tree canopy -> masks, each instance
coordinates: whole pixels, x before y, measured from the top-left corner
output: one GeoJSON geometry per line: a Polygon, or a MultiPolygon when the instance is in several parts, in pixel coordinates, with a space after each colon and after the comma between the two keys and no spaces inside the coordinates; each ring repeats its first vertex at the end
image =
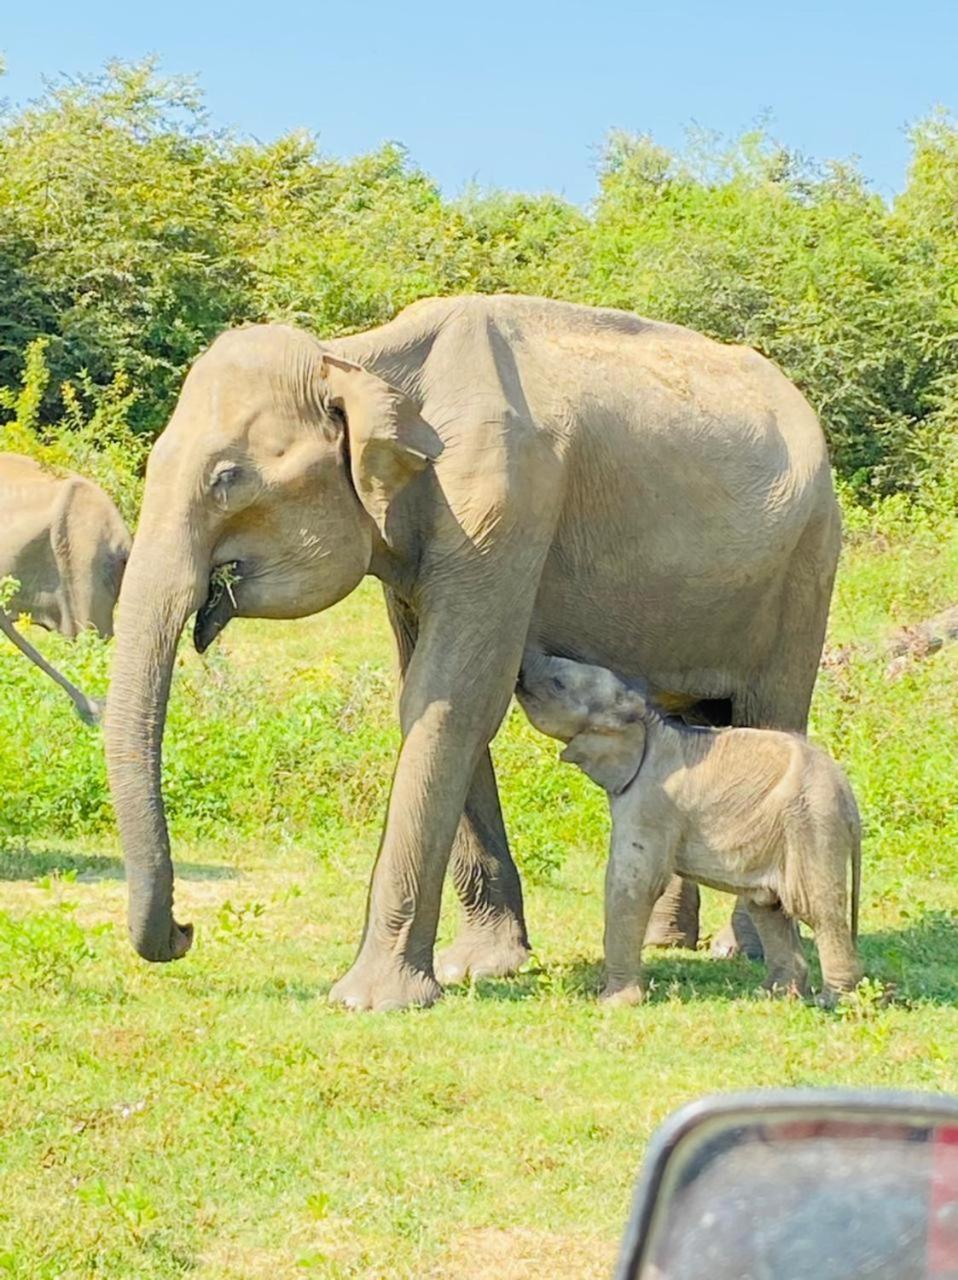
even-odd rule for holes
{"type": "Polygon", "coordinates": [[[213,129],[194,82],[165,78],[148,62],[110,65],[101,75],[60,82],[35,103],[0,117],[0,388],[0,447],[15,447],[18,430],[76,448],[93,433],[141,459],[143,445],[162,427],[188,363],[223,327],[252,320],[286,319],[328,336],[379,324],[419,297],[468,291],[532,293],[622,308],[691,326],[722,340],[746,342],[774,359],[801,387],[823,419],[837,473],[859,497],[918,489],[958,463],[958,124],[942,112],[914,127],[908,185],[892,203],[884,202],[850,163],[812,164],[757,129],[732,144],[698,133],[678,155],[646,136],[612,132],[602,151],[597,198],[587,212],[551,195],[473,191],[449,200],[395,143],[345,162],[322,155],[313,137],[297,132],[265,145],[213,129]]]}

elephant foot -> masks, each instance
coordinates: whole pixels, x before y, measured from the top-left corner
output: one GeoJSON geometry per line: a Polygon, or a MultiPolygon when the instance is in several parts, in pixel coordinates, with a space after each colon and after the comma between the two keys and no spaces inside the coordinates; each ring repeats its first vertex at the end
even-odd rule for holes
{"type": "Polygon", "coordinates": [[[760,985],[767,996],[794,999],[804,999],[808,994],[807,983],[802,983],[797,980],[785,981],[767,979],[760,985]]]}
{"type": "Polygon", "coordinates": [[[522,925],[512,917],[504,917],[494,924],[483,927],[467,926],[453,944],[436,957],[435,970],[439,982],[445,986],[461,983],[469,979],[497,978],[516,974],[529,958],[531,953],[522,925]]]}
{"type": "Polygon", "coordinates": [[[716,935],[711,944],[710,953],[714,958],[730,958],[742,954],[750,960],[763,960],[764,954],[761,940],[753,922],[745,909],[737,906],[729,923],[716,935]]]}
{"type": "Polygon", "coordinates": [[[807,968],[796,967],[780,967],[770,971],[763,982],[761,987],[770,995],[776,995],[797,998],[804,998],[808,993],[808,977],[807,968]]]}
{"type": "Polygon", "coordinates": [[[711,943],[710,954],[713,958],[728,959],[742,954],[751,959],[763,959],[763,954],[759,948],[758,954],[749,955],[748,951],[742,946],[731,923],[729,923],[716,934],[711,943]]]}
{"type": "Polygon", "coordinates": [[[632,983],[618,984],[608,983],[599,996],[600,1002],[606,1007],[627,1007],[639,1005],[645,1000],[645,988],[637,981],[632,983]]]}
{"type": "Polygon", "coordinates": [[[401,962],[377,962],[360,958],[344,976],[334,984],[329,994],[330,1002],[352,1010],[390,1012],[412,1007],[429,1007],[441,997],[442,989],[431,974],[401,962]]]}
{"type": "Polygon", "coordinates": [[[698,928],[683,930],[671,926],[666,922],[658,923],[653,920],[644,940],[643,946],[648,946],[696,951],[698,943],[698,928]]]}
{"type": "Polygon", "coordinates": [[[696,950],[699,936],[699,890],[697,885],[674,876],[664,892],[654,905],[643,945],[696,950]]]}

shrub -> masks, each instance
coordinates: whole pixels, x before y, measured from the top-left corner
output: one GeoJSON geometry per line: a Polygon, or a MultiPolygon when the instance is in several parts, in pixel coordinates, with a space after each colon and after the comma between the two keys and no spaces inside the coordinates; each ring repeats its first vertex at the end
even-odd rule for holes
{"type": "Polygon", "coordinates": [[[76,457],[99,466],[106,423],[123,422],[109,465],[138,432],[150,438],[163,426],[190,360],[224,327],[250,320],[289,319],[326,336],[375,326],[418,297],[467,291],[527,292],[627,308],[697,328],[722,340],[747,342],[772,357],[802,387],[822,417],[838,472],[859,500],[902,490],[914,494],[958,463],[958,269],[954,209],[958,178],[958,126],[940,112],[912,130],[913,159],[906,189],[889,207],[849,164],[813,165],[759,129],[730,144],[706,134],[694,135],[683,153],[668,152],[647,137],[610,134],[600,164],[598,197],[587,214],[557,197],[474,191],[449,201],[396,143],[345,162],[330,161],[303,132],[262,145],[211,128],[195,83],[161,77],[153,63],[110,64],[102,75],[60,83],[38,102],[0,119],[0,383],[4,404],[27,433],[88,431],[76,457]]]}

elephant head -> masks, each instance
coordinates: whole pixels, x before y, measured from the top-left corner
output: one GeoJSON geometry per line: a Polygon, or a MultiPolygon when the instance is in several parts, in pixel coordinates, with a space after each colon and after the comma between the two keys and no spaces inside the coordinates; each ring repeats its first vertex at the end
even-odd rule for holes
{"type": "Polygon", "coordinates": [[[121,592],[115,659],[107,712],[106,739],[110,780],[127,867],[131,939],[141,957],[159,962],[177,958],[189,949],[192,930],[173,921],[170,847],[161,791],[161,745],[176,642],[189,617],[196,612],[194,642],[201,652],[233,616],[295,618],[321,611],[350,593],[369,570],[374,550],[386,551],[394,496],[442,447],[412,401],[371,372],[333,356],[308,334],[283,326],[265,324],[227,332],[192,365],[170,421],[153,448],[148,464],[143,510],[121,592]]]}
{"type": "Polygon", "coordinates": [[[636,776],[641,764],[646,741],[646,721],[652,713],[645,695],[636,682],[627,682],[605,668],[567,659],[526,652],[515,695],[532,724],[542,732],[568,743],[560,759],[578,765],[588,776],[613,795],[622,792],[636,776]]]}

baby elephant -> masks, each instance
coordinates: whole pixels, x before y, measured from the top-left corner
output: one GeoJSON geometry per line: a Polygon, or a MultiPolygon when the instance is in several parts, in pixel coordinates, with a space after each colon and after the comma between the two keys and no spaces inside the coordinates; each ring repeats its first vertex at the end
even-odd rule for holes
{"type": "Polygon", "coordinates": [[[664,719],[652,709],[640,691],[604,668],[527,652],[516,696],[535,727],[568,743],[561,759],[577,764],[609,793],[612,819],[611,853],[606,878],[605,926],[606,998],[621,1004],[642,1000],[641,948],[652,907],[673,874],[746,898],[764,949],[768,970],[766,986],[806,992],[807,967],[791,918],[804,921],[813,929],[821,961],[826,999],[855,987],[862,974],[855,947],[860,883],[860,818],[849,783],[836,763],[800,735],[768,730],[699,728],[664,719]],[[845,888],[851,862],[851,927],[845,888]]]}

